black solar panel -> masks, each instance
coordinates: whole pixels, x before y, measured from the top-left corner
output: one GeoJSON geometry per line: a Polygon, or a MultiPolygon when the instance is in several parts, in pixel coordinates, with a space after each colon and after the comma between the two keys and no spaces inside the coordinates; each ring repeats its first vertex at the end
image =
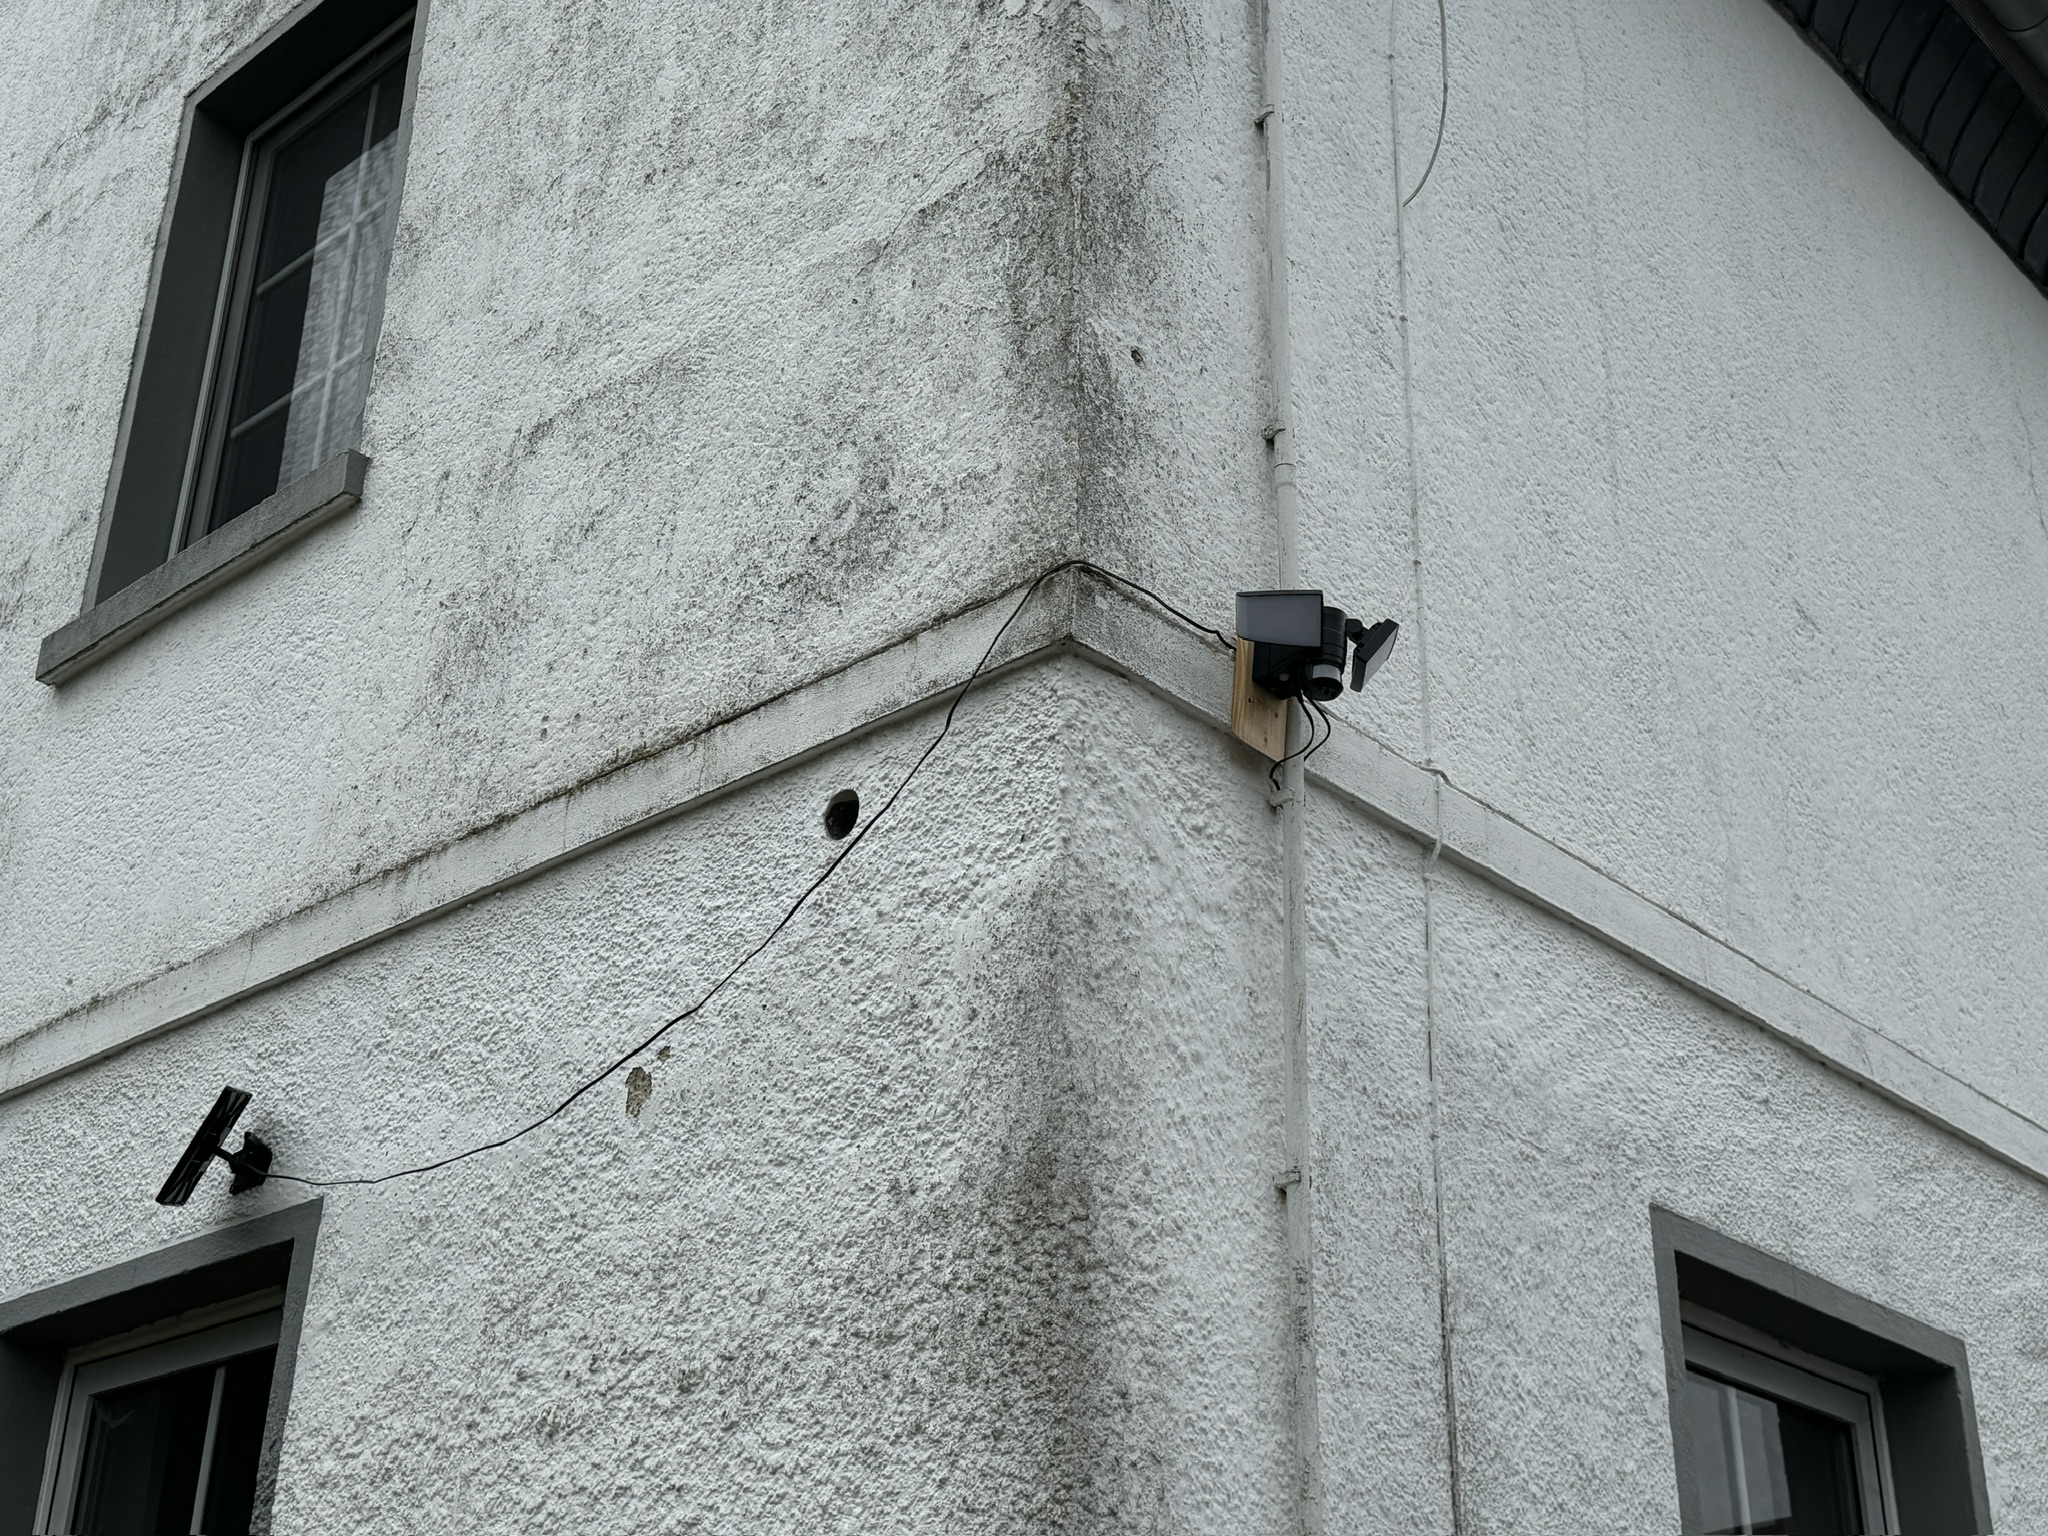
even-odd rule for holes
{"type": "Polygon", "coordinates": [[[186,1202],[214,1157],[221,1151],[222,1143],[251,1100],[251,1094],[230,1086],[225,1087],[184,1150],[156,1198],[158,1204],[177,1206],[186,1202]]]}

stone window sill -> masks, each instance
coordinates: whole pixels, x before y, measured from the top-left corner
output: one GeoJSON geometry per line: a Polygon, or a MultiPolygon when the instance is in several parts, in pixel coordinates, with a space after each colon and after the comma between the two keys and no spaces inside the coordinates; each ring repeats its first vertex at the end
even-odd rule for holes
{"type": "Polygon", "coordinates": [[[166,620],[181,609],[289,546],[328,520],[357,505],[369,460],[351,449],[326,461],[220,528],[171,556],[164,564],[81,613],[79,617],[43,638],[37,666],[36,679],[51,686],[60,685],[166,620]]]}

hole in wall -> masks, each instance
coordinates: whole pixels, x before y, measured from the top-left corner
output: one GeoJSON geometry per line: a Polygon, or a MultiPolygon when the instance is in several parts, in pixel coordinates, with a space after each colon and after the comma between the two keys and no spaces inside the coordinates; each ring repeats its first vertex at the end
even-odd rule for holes
{"type": "Polygon", "coordinates": [[[857,792],[849,789],[838,792],[828,800],[824,814],[824,825],[827,835],[835,840],[844,839],[852,832],[858,821],[860,804],[857,792]]]}
{"type": "Polygon", "coordinates": [[[1141,366],[1145,363],[1146,357],[1142,348],[1134,346],[1129,350],[1132,362],[1141,366]]]}

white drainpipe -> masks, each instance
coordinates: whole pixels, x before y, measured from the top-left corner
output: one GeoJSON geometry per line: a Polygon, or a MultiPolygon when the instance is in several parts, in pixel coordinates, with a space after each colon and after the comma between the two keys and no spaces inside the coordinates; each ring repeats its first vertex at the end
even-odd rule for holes
{"type": "MultiPolygon", "coordinates": [[[[1284,1170],[1278,1182],[1284,1198],[1289,1265],[1288,1330],[1292,1356],[1293,1478],[1299,1529],[1303,1536],[1320,1536],[1324,1529],[1315,1312],[1307,1050],[1306,936],[1303,904],[1305,785],[1303,765],[1298,757],[1286,764],[1277,809],[1281,818],[1284,939],[1283,964],[1284,1170]]],[[[1287,236],[1288,193],[1284,101],[1284,55],[1274,16],[1274,0],[1266,0],[1263,19],[1264,106],[1258,120],[1263,130],[1267,173],[1268,320],[1272,390],[1271,473],[1277,533],[1279,586],[1301,587],[1299,507],[1293,439],[1287,236]]],[[[1300,746],[1304,722],[1300,710],[1290,708],[1290,751],[1300,746]]]]}

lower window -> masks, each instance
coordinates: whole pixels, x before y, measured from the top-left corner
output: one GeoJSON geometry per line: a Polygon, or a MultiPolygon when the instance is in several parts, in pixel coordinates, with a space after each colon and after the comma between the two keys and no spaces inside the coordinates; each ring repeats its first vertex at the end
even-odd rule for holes
{"type": "Polygon", "coordinates": [[[89,1536],[158,1536],[158,1532],[236,1536],[249,1531],[280,1331],[282,1291],[226,1310],[249,1313],[168,1337],[123,1340],[73,1351],[52,1432],[49,1489],[39,1529],[89,1536]]]}
{"type": "Polygon", "coordinates": [[[1796,1533],[1800,1536],[1853,1536],[1893,1530],[1878,1383],[1783,1349],[1731,1321],[1689,1306],[1684,1309],[1685,1382],[1684,1411],[1690,1433],[1699,1507],[1706,1536],[1750,1536],[1754,1533],[1796,1533]]]}
{"type": "Polygon", "coordinates": [[[232,1536],[268,1528],[321,1207],[312,1200],[243,1222],[211,1228],[188,1239],[0,1302],[0,1536],[31,1532],[137,1536],[201,1532],[232,1536]]]}
{"type": "Polygon", "coordinates": [[[1895,1536],[1985,1536],[1991,1526],[1964,1341],[1654,1206],[1651,1216],[1682,1536],[1895,1536]]]}

